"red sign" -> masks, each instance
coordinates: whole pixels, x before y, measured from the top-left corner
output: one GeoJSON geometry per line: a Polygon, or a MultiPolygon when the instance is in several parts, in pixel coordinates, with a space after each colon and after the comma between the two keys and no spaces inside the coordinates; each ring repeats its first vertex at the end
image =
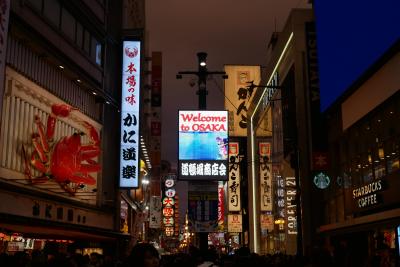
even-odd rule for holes
{"type": "Polygon", "coordinates": [[[151,124],[151,135],[154,136],[161,136],[161,122],[159,121],[152,121],[151,124]]]}
{"type": "Polygon", "coordinates": [[[271,147],[269,142],[260,142],[259,145],[259,155],[262,156],[270,156],[271,154],[271,147]]]}
{"type": "Polygon", "coordinates": [[[223,224],[224,220],[224,188],[219,186],[218,189],[218,224],[223,224]]]}
{"type": "Polygon", "coordinates": [[[312,166],[313,170],[328,170],[329,166],[328,154],[325,152],[313,152],[312,157],[312,166]]]}
{"type": "Polygon", "coordinates": [[[163,216],[168,217],[170,217],[174,215],[174,208],[170,207],[164,207],[163,210],[163,216]]]}

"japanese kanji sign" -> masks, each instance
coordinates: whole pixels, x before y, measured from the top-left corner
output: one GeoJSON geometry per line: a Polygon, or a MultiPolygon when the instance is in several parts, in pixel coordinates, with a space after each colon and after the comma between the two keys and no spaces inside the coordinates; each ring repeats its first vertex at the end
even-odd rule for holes
{"type": "Polygon", "coordinates": [[[263,211],[272,211],[272,166],[270,158],[271,156],[271,152],[270,148],[272,143],[266,142],[260,142],[259,145],[260,172],[260,199],[261,203],[260,210],[263,211]]]}
{"type": "Polygon", "coordinates": [[[239,150],[239,143],[235,142],[229,142],[229,177],[227,189],[228,193],[228,211],[241,211],[240,188],[240,167],[239,154],[238,156],[239,150]]]}
{"type": "Polygon", "coordinates": [[[179,161],[178,165],[179,171],[179,179],[184,180],[227,180],[228,152],[228,116],[227,111],[212,111],[199,110],[195,111],[179,111],[179,161]]]}
{"type": "Polygon", "coordinates": [[[121,119],[121,130],[120,163],[120,187],[129,188],[134,188],[138,187],[138,183],[140,167],[139,162],[139,127],[140,79],[140,47],[141,43],[137,41],[123,41],[123,48],[122,82],[121,119]]]}
{"type": "Polygon", "coordinates": [[[225,103],[225,107],[229,112],[229,136],[247,136],[247,111],[257,88],[253,88],[249,87],[251,81],[252,82],[257,85],[260,83],[260,66],[241,66],[225,65],[224,69],[229,78],[225,82],[225,94],[226,98],[225,103]]]}
{"type": "Polygon", "coordinates": [[[151,196],[150,201],[150,208],[149,223],[149,227],[152,228],[161,228],[161,211],[162,207],[161,202],[161,197],[159,196],[151,196]]]}

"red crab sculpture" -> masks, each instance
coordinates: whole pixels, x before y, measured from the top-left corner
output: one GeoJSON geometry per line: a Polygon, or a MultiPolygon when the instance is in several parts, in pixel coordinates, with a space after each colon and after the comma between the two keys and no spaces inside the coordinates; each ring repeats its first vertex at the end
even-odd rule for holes
{"type": "Polygon", "coordinates": [[[22,146],[25,162],[25,172],[30,183],[43,183],[51,179],[57,182],[66,191],[74,196],[78,188],[82,188],[86,185],[94,185],[97,180],[88,174],[100,171],[101,167],[97,162],[92,159],[100,154],[99,141],[98,133],[92,125],[85,121],[80,122],[85,128],[90,140],[89,144],[81,145],[81,135],[86,133],[75,133],[73,135],[64,137],[57,141],[53,140],[56,122],[58,117],[68,117],[72,111],[77,110],[65,104],[54,104],[51,108],[52,111],[47,120],[46,134],[43,124],[38,116],[35,116],[35,123],[39,131],[32,134],[32,141],[34,148],[29,161],[24,148],[22,146]],[[32,177],[31,166],[43,174],[37,177],[32,177]]]}

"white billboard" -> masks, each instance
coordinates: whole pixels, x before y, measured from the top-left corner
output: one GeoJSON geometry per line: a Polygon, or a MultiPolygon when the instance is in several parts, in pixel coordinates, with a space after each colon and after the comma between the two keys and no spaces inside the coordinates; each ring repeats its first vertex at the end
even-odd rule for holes
{"type": "Polygon", "coordinates": [[[121,115],[121,128],[120,163],[120,187],[127,188],[137,188],[139,184],[140,161],[139,154],[139,144],[140,140],[139,129],[140,122],[139,121],[140,87],[140,71],[141,43],[138,41],[123,41],[123,57],[122,72],[121,115]]]}

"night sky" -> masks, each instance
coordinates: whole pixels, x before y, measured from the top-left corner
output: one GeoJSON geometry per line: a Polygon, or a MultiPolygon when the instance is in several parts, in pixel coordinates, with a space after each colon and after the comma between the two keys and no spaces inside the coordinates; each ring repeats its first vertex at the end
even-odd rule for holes
{"type": "MultiPolygon", "coordinates": [[[[162,158],[171,162],[174,168],[177,161],[177,138],[178,124],[177,119],[178,109],[198,109],[197,85],[190,87],[190,80],[196,76],[187,76],[180,80],[176,80],[176,72],[189,70],[198,71],[196,52],[208,52],[207,65],[209,71],[223,71],[224,64],[267,65],[267,48],[272,32],[281,31],[288,16],[291,8],[300,8],[309,7],[304,0],[248,0],[244,1],[228,0],[170,0],[166,1],[154,0],[146,0],[146,23],[149,51],[163,51],[162,114],[162,158]]],[[[209,92],[207,98],[207,110],[224,109],[223,82],[220,76],[214,76],[215,80],[209,80],[206,85],[209,92]]]]}
{"type": "MultiPolygon", "coordinates": [[[[197,52],[208,52],[207,66],[210,71],[223,71],[223,64],[267,65],[267,48],[272,32],[282,30],[291,8],[311,7],[302,0],[248,0],[244,1],[228,0],[146,0],[146,22],[148,51],[163,51],[162,118],[162,159],[170,161],[174,169],[177,161],[178,117],[178,109],[197,109],[198,105],[197,86],[191,87],[189,82],[196,77],[186,77],[177,81],[175,77],[178,71],[197,70],[197,52]]],[[[400,0],[362,1],[358,0],[334,1],[315,0],[318,40],[318,51],[320,59],[320,80],[322,109],[326,109],[344,90],[400,36],[400,0]]],[[[207,97],[207,109],[212,110],[223,109],[224,102],[222,78],[214,76],[215,80],[208,81],[207,86],[209,93],[207,97]]],[[[186,183],[178,183],[178,192],[187,191],[186,183]]],[[[186,203],[186,194],[180,194],[181,203],[186,203]]],[[[180,214],[185,214],[186,207],[181,205],[180,214]]]]}
{"type": "Polygon", "coordinates": [[[353,0],[347,1],[330,1],[316,0],[314,5],[317,22],[317,35],[320,71],[321,105],[322,110],[324,110],[363,73],[372,64],[400,37],[400,1],[396,0],[364,1],[353,0]]]}

